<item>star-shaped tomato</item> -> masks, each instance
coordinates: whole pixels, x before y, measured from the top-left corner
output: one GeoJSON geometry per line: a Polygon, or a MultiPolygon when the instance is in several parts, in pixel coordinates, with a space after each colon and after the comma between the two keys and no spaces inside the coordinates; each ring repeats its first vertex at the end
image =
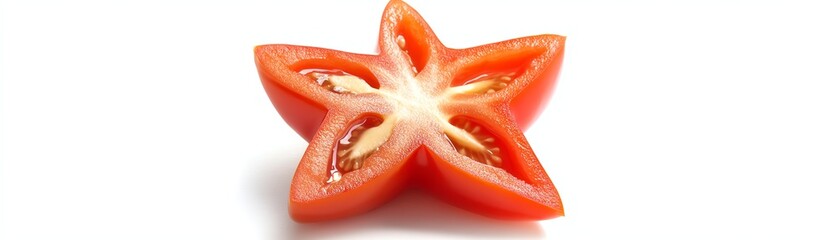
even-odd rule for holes
{"type": "Polygon", "coordinates": [[[543,35],[520,38],[464,49],[451,49],[444,46],[417,12],[401,1],[395,0],[388,4],[382,17],[377,55],[358,54],[320,48],[290,45],[263,45],[255,48],[256,65],[265,89],[276,109],[294,130],[310,142],[292,180],[289,211],[294,220],[305,222],[328,220],[361,213],[379,206],[409,186],[419,187],[452,204],[477,213],[497,218],[535,220],[563,216],[563,207],[556,189],[538,161],[522,133],[541,111],[553,89],[562,60],[565,38],[557,35],[543,35]]]}

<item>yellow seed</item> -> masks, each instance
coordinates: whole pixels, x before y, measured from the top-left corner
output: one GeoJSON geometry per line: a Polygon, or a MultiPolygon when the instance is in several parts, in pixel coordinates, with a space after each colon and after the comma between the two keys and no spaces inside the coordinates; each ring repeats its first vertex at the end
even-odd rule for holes
{"type": "Polygon", "coordinates": [[[396,39],[396,42],[400,49],[405,49],[406,45],[406,41],[403,35],[398,35],[396,39]]]}
{"type": "Polygon", "coordinates": [[[501,150],[497,147],[496,147],[489,149],[491,152],[498,152],[501,150]]]}
{"type": "Polygon", "coordinates": [[[465,149],[464,148],[460,148],[458,151],[460,154],[465,155],[466,155],[465,149]]]}
{"type": "Polygon", "coordinates": [[[471,132],[471,133],[475,133],[481,130],[480,126],[475,126],[471,132]]]}
{"type": "Polygon", "coordinates": [[[495,139],[493,138],[487,138],[483,140],[485,141],[484,142],[490,143],[494,142],[495,139]]]}
{"type": "Polygon", "coordinates": [[[497,84],[501,87],[505,87],[509,84],[505,83],[502,82],[502,83],[497,84]]]}
{"type": "Polygon", "coordinates": [[[497,92],[493,89],[490,89],[485,92],[487,93],[492,93],[497,92]]]}
{"type": "Polygon", "coordinates": [[[355,161],[353,165],[353,170],[356,170],[360,168],[361,166],[361,162],[359,161],[355,161]]]}
{"type": "Polygon", "coordinates": [[[327,181],[327,184],[336,182],[341,180],[342,176],[340,172],[339,171],[335,171],[333,170],[330,177],[327,181]]]}
{"type": "Polygon", "coordinates": [[[504,81],[510,81],[512,78],[509,76],[503,76],[499,78],[499,80],[504,81]]]}
{"type": "Polygon", "coordinates": [[[316,79],[319,78],[323,77],[327,77],[327,75],[323,73],[315,72],[311,72],[306,75],[308,75],[312,78],[316,79]]]}
{"type": "Polygon", "coordinates": [[[501,158],[499,156],[495,155],[491,155],[490,159],[495,163],[498,164],[502,163],[501,162],[501,158]]]}

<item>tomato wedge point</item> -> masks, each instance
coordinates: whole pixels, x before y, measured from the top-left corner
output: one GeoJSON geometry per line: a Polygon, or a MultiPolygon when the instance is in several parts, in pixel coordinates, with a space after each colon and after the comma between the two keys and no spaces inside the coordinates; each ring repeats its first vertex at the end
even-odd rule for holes
{"type": "Polygon", "coordinates": [[[451,204],[476,213],[495,218],[521,220],[539,220],[563,216],[563,208],[558,192],[535,156],[523,133],[541,112],[552,92],[562,63],[565,37],[556,35],[542,35],[519,38],[465,49],[452,49],[444,46],[417,12],[402,1],[392,0],[386,7],[382,18],[378,43],[379,53],[374,55],[351,53],[314,47],[278,44],[262,45],[255,48],[256,66],[267,95],[284,120],[309,143],[292,180],[289,201],[289,215],[297,222],[315,222],[341,218],[363,213],[383,204],[407,187],[418,187],[451,204]]]}

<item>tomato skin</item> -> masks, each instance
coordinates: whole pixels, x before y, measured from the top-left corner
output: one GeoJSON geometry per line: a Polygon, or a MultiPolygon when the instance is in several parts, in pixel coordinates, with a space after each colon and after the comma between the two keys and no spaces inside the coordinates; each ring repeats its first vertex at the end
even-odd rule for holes
{"type": "Polygon", "coordinates": [[[416,178],[418,185],[438,198],[458,207],[493,218],[511,220],[540,220],[553,218],[565,215],[561,204],[557,207],[549,206],[500,189],[498,185],[489,183],[484,180],[472,177],[448,163],[435,154],[427,150],[418,155],[417,162],[427,162],[427,166],[418,171],[422,174],[416,178]]]}
{"type": "Polygon", "coordinates": [[[327,112],[325,108],[278,84],[276,80],[269,74],[265,74],[260,64],[256,64],[260,66],[259,73],[265,91],[277,111],[288,125],[300,135],[304,139],[308,142],[311,141],[321,124],[327,112]]]}
{"type": "MultiPolygon", "coordinates": [[[[396,168],[394,168],[378,177],[364,184],[346,191],[333,197],[314,200],[300,200],[307,192],[297,192],[293,190],[290,194],[289,207],[289,214],[294,221],[301,222],[315,222],[338,219],[348,216],[356,215],[365,212],[369,211],[395,197],[406,187],[413,165],[408,164],[404,164],[396,168]]],[[[293,183],[299,181],[307,181],[307,179],[298,179],[300,175],[295,175],[295,179],[292,180],[293,183]]],[[[297,169],[308,167],[301,164],[297,169]]],[[[402,160],[403,163],[410,162],[402,160]]]]}
{"type": "Polygon", "coordinates": [[[543,111],[552,95],[560,72],[564,56],[564,48],[560,50],[551,62],[547,63],[545,67],[545,72],[532,82],[517,96],[510,101],[510,109],[516,120],[520,129],[525,132],[533,123],[543,111]]]}

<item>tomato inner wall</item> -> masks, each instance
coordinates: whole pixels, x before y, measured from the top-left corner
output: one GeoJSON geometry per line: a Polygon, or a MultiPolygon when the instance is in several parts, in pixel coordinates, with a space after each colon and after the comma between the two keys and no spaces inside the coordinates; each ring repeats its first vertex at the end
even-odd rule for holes
{"type": "Polygon", "coordinates": [[[449,86],[458,86],[467,84],[484,75],[494,75],[500,73],[514,73],[512,77],[514,79],[522,74],[525,70],[529,68],[536,56],[538,56],[539,51],[534,51],[534,49],[522,49],[517,52],[492,55],[484,57],[480,60],[461,69],[455,76],[449,86]]]}
{"type": "Polygon", "coordinates": [[[416,73],[422,71],[430,58],[430,47],[425,40],[426,38],[425,33],[421,31],[422,28],[411,25],[419,25],[419,23],[408,21],[403,21],[397,31],[397,39],[400,35],[404,40],[404,47],[402,49],[408,56],[411,63],[415,69],[416,73]]]}

